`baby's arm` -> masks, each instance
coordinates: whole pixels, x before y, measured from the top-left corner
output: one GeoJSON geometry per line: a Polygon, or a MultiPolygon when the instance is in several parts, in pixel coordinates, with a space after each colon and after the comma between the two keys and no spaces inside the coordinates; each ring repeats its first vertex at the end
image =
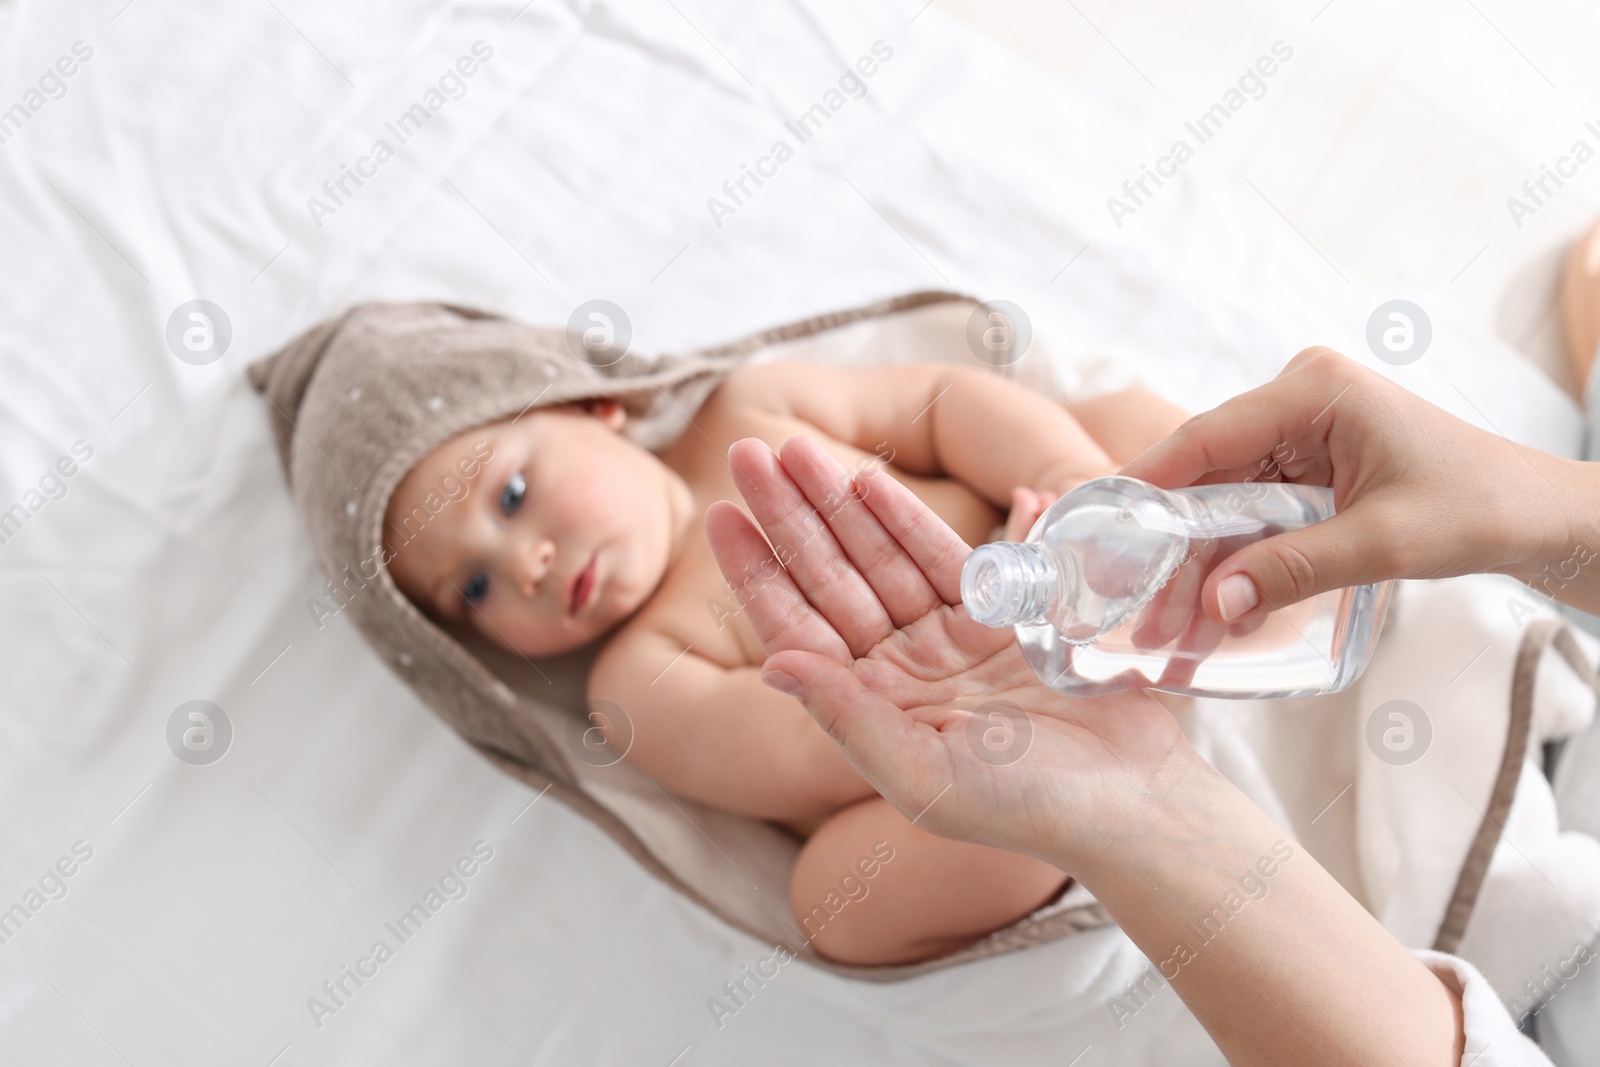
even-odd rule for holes
{"type": "Polygon", "coordinates": [[[789,820],[821,815],[875,793],[798,701],[760,683],[758,666],[726,667],[685,648],[683,642],[656,631],[643,630],[619,635],[597,659],[588,686],[588,698],[608,700],[622,709],[632,726],[631,746],[626,738],[607,736],[631,763],[670,790],[721,809],[760,819],[789,820]]]}
{"type": "Polygon", "coordinates": [[[1013,487],[1065,488],[1087,478],[1115,472],[1118,466],[1078,420],[1054,400],[986,369],[946,364],[920,364],[845,369],[801,363],[774,363],[740,372],[723,387],[737,390],[738,399],[807,421],[835,438],[870,452],[887,443],[895,466],[914,474],[952,476],[998,507],[1010,507],[1013,487]]]}
{"type": "MultiPolygon", "coordinates": [[[[1189,417],[1185,411],[1146,390],[1131,388],[1076,401],[1064,400],[1067,406],[1100,448],[1117,463],[1128,466],[1133,474],[1138,474],[1135,458],[1176,430],[1189,417]]],[[[1064,491],[1072,487],[1073,479],[1038,490],[1032,486],[1016,486],[1005,530],[1005,540],[1023,541],[1040,514],[1064,491]]]]}

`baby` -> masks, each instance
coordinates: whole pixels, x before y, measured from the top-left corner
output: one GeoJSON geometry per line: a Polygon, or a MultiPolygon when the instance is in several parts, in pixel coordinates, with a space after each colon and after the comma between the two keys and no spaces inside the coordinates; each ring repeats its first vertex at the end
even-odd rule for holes
{"type": "Polygon", "coordinates": [[[1150,394],[1127,390],[1065,408],[986,369],[938,364],[842,369],[797,363],[774,363],[735,371],[713,392],[679,439],[656,455],[623,436],[624,410],[612,399],[548,408],[474,429],[435,448],[406,473],[387,505],[389,567],[397,586],[433,619],[473,627],[492,642],[527,657],[550,656],[601,641],[587,695],[625,708],[633,729],[626,758],[667,789],[728,811],[781,824],[804,841],[790,887],[797,926],[822,956],[863,965],[914,962],[956,951],[1058,897],[1067,878],[1042,860],[928,835],[877,795],[798,702],[759,683],[764,653],[718,567],[704,534],[703,513],[718,499],[744,506],[726,457],[733,441],[755,436],[775,448],[797,433],[815,437],[848,469],[877,466],[910,488],[971,546],[984,543],[1005,517],[1007,539],[1020,540],[1056,495],[1089,478],[1111,473],[1176,427],[1186,415],[1150,394]],[[422,535],[401,545],[403,522],[465,454],[486,458],[465,499],[431,519],[422,535]],[[873,868],[870,893],[840,910],[821,906],[865,862],[873,868]]]}

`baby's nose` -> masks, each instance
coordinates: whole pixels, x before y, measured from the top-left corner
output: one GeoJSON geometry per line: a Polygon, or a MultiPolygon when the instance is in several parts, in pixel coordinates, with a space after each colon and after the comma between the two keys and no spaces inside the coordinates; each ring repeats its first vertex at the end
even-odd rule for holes
{"type": "Polygon", "coordinates": [[[521,543],[513,561],[513,575],[520,592],[527,598],[533,598],[542,586],[549,572],[555,553],[554,543],[546,538],[529,538],[521,543]]]}

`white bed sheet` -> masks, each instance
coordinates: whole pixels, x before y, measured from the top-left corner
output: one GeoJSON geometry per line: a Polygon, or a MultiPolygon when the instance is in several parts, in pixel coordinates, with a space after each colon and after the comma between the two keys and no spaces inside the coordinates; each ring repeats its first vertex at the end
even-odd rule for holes
{"type": "MultiPolygon", "coordinates": [[[[0,950],[0,1062],[263,1064],[369,1063],[898,1064],[1215,1062],[1215,1053],[1169,992],[1118,1032],[1106,1010],[1073,1017],[1059,1008],[1074,991],[1132,980],[1115,930],[888,986],[855,984],[792,964],[719,1029],[706,1001],[768,951],[658,886],[596,829],[488,767],[389,674],[341,619],[318,632],[304,603],[320,587],[242,368],[316,320],[362,298],[445,298],[554,323],[594,296],[623,305],[645,350],[672,350],[912,288],[949,287],[1019,302],[1059,356],[1064,388],[1106,357],[1193,409],[1263,380],[1304,344],[1328,342],[1356,355],[1376,294],[1327,263],[1277,218],[1242,202],[1197,160],[1124,230],[1112,228],[1103,201],[1172,142],[1165,124],[1091,87],[1053,81],[914,4],[459,3],[213,5],[171,0],[115,0],[71,9],[35,1],[0,4],[0,108],[8,107],[80,39],[94,54],[0,151],[0,510],[18,500],[79,439],[94,455],[0,552],[0,909],[18,900],[78,840],[94,853],[0,950]],[[480,39],[494,56],[357,194],[316,227],[305,203],[480,39]],[[495,853],[452,902],[319,1027],[306,1005],[480,839],[495,853]],[[719,227],[705,204],[778,138],[880,39],[894,51],[855,99],[719,227]],[[199,368],[174,359],[162,336],[172,309],[197,296],[220,303],[234,328],[227,356],[199,368]],[[226,757],[209,767],[180,764],[164,741],[172,710],[197,697],[223,706],[236,733],[226,757]]],[[[1436,322],[1433,352],[1395,377],[1456,412],[1520,440],[1571,454],[1580,432],[1572,403],[1506,348],[1465,328],[1422,295],[1436,322]]]]}

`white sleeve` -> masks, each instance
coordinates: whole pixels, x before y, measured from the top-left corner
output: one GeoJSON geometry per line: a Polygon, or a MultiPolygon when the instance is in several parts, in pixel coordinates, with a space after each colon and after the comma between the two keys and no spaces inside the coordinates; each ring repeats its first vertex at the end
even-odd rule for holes
{"type": "Polygon", "coordinates": [[[1552,1067],[1551,1062],[1539,1047],[1522,1033],[1493,989],[1477,969],[1461,958],[1435,951],[1416,949],[1413,953],[1459,996],[1462,1004],[1465,1044],[1461,1065],[1473,1067],[1552,1067]]]}

